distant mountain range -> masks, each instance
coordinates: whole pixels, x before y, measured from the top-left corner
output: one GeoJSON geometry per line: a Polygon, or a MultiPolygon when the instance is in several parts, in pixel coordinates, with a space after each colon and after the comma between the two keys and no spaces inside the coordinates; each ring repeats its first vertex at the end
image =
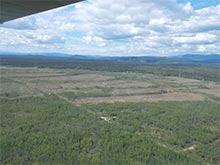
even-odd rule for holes
{"type": "Polygon", "coordinates": [[[4,52],[0,52],[0,56],[15,56],[36,57],[55,58],[62,58],[80,60],[91,60],[118,61],[124,62],[149,63],[168,63],[175,64],[180,62],[183,63],[203,64],[212,64],[216,65],[216,64],[220,65],[220,54],[199,55],[197,54],[188,54],[176,56],[168,56],[164,57],[152,56],[108,56],[88,55],[75,55],[60,53],[24,53],[4,52]]]}
{"type": "Polygon", "coordinates": [[[195,55],[188,54],[180,56],[172,57],[173,58],[176,60],[184,61],[189,62],[203,64],[220,64],[220,54],[216,54],[204,55],[195,55]]]}

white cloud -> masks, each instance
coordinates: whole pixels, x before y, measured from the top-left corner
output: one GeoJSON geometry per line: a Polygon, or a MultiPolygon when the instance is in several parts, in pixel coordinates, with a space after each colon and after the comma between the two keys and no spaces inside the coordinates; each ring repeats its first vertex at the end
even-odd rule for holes
{"type": "Polygon", "coordinates": [[[88,35],[88,36],[83,37],[83,40],[85,43],[95,45],[93,44],[100,46],[101,47],[106,46],[106,45],[105,41],[101,38],[96,36],[92,36],[88,35]]]}
{"type": "Polygon", "coordinates": [[[182,36],[174,37],[174,40],[180,43],[191,44],[212,44],[220,41],[220,36],[212,35],[214,34],[202,33],[197,33],[197,34],[189,36],[182,36]]]}
{"type": "Polygon", "coordinates": [[[0,44],[0,49],[5,50],[9,49],[20,50],[52,51],[81,54],[122,55],[143,55],[147,54],[156,55],[173,54],[196,53],[220,53],[220,5],[195,10],[190,3],[183,4],[179,4],[174,0],[107,0],[89,0],[87,1],[70,6],[43,13],[33,16],[9,22],[0,26],[0,36],[3,40],[0,44]]]}
{"type": "Polygon", "coordinates": [[[190,2],[189,2],[182,8],[184,9],[186,13],[191,14],[193,13],[193,8],[190,2]]]}

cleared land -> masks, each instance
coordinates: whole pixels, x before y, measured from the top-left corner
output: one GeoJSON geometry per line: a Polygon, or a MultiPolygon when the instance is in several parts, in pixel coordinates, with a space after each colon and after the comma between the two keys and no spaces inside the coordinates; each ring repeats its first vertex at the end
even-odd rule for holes
{"type": "Polygon", "coordinates": [[[161,101],[190,101],[203,100],[208,96],[206,94],[217,97],[219,96],[220,85],[199,80],[185,78],[151,75],[128,73],[94,72],[89,73],[89,72],[77,70],[72,70],[71,74],[64,69],[60,70],[27,68],[25,72],[25,68],[13,68],[1,67],[1,87],[0,96],[4,97],[33,96],[41,94],[53,94],[65,96],[68,95],[67,99],[74,101],[78,105],[82,103],[90,103],[95,104],[99,103],[130,102],[161,101]],[[72,94],[74,98],[70,98],[72,94]],[[78,97],[77,95],[83,95],[78,97]]]}
{"type": "Polygon", "coordinates": [[[199,101],[204,100],[204,97],[202,95],[189,93],[169,93],[167,94],[157,94],[133,96],[122,96],[104,97],[94,97],[82,99],[78,99],[75,101],[77,105],[88,103],[92,104],[105,103],[125,102],[148,102],[167,101],[199,101]]]}

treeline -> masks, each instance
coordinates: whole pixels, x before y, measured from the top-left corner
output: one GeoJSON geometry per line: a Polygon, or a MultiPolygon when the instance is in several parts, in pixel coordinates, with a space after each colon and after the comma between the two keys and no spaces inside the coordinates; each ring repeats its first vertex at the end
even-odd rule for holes
{"type": "Polygon", "coordinates": [[[219,71],[220,69],[219,65],[202,65],[182,63],[153,63],[148,62],[144,63],[126,62],[113,61],[93,60],[77,60],[69,58],[52,57],[50,58],[46,57],[28,56],[1,56],[0,65],[5,66],[28,67],[39,67],[43,68],[47,67],[52,68],[59,68],[63,69],[67,68],[76,69],[84,69],[100,71],[121,72],[137,72],[154,74],[166,76],[176,76],[180,77],[197,79],[202,80],[220,82],[220,75],[219,71]]]}

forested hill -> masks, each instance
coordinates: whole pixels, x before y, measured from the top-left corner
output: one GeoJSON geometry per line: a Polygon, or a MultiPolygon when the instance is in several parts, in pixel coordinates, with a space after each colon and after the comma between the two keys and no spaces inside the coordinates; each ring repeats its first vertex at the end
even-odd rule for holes
{"type": "Polygon", "coordinates": [[[220,55],[215,54],[207,55],[192,55],[188,54],[188,55],[177,56],[173,58],[180,61],[190,62],[192,63],[203,64],[220,64],[220,55]]]}
{"type": "Polygon", "coordinates": [[[110,61],[117,61],[130,62],[134,63],[134,62],[138,63],[163,64],[191,64],[198,64],[215,65],[219,65],[220,63],[220,54],[201,55],[193,54],[189,54],[174,56],[158,57],[160,56],[106,56],[86,55],[74,55],[59,53],[6,53],[0,52],[0,56],[1,58],[5,58],[5,56],[10,57],[16,56],[23,57],[33,58],[37,57],[52,58],[59,58],[70,59],[81,60],[110,61]]]}

